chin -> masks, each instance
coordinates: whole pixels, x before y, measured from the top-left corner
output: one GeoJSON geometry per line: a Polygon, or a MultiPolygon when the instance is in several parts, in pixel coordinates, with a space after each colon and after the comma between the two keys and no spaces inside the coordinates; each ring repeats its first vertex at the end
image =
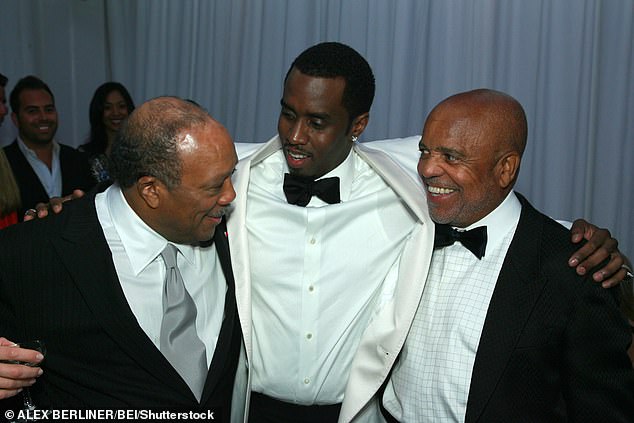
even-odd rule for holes
{"type": "Polygon", "coordinates": [[[449,217],[443,215],[439,215],[432,212],[430,212],[430,216],[434,223],[441,224],[446,224],[451,225],[452,219],[449,217]]]}
{"type": "Polygon", "coordinates": [[[208,247],[212,245],[213,245],[213,238],[211,238],[205,241],[199,241],[197,244],[197,246],[204,247],[208,247]]]}
{"type": "Polygon", "coordinates": [[[205,242],[210,241],[213,239],[215,232],[216,225],[214,225],[212,229],[202,232],[204,233],[199,234],[198,238],[200,242],[205,242]]]}
{"type": "MultiPolygon", "coordinates": [[[[321,176],[314,176],[318,173],[310,169],[302,168],[290,168],[289,166],[289,173],[290,173],[296,176],[300,176],[300,177],[317,179],[321,176]]],[[[323,172],[322,177],[324,173],[323,172]]]]}

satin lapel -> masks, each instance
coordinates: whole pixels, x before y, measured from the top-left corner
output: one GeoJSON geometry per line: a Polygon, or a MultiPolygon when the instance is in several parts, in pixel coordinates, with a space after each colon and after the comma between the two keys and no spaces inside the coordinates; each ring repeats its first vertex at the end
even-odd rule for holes
{"type": "Polygon", "coordinates": [[[354,358],[346,386],[339,421],[344,422],[355,420],[371,400],[387,377],[404,343],[423,291],[432,254],[433,238],[433,224],[428,215],[424,192],[419,184],[403,171],[401,167],[383,152],[368,149],[361,145],[355,145],[355,151],[394,191],[419,219],[404,248],[401,258],[397,284],[395,288],[393,300],[387,303],[373,319],[364,333],[354,358]]]}
{"type": "Polygon", "coordinates": [[[425,222],[431,222],[428,212],[425,193],[421,181],[416,181],[398,164],[389,156],[384,152],[366,147],[362,145],[355,144],[354,149],[359,156],[374,169],[377,174],[386,182],[417,216],[420,221],[425,222]]]}
{"type": "Polygon", "coordinates": [[[523,206],[517,229],[506,256],[489,306],[477,352],[472,375],[465,419],[465,423],[469,423],[477,421],[493,392],[518,342],[523,329],[545,285],[545,281],[539,277],[541,266],[539,260],[540,242],[544,226],[534,209],[518,194],[523,206]]]}
{"type": "Polygon", "coordinates": [[[275,136],[246,159],[239,162],[233,180],[236,196],[231,213],[227,219],[227,230],[229,246],[231,251],[231,262],[235,279],[236,299],[248,363],[250,363],[252,355],[251,328],[251,313],[250,264],[246,225],[247,194],[249,183],[251,167],[255,165],[280,149],[281,145],[279,138],[275,136]]]}
{"type": "Polygon", "coordinates": [[[227,284],[227,291],[225,299],[224,314],[224,318],[210,367],[208,373],[203,392],[201,402],[203,404],[208,400],[224,371],[224,367],[230,360],[229,354],[232,350],[232,341],[234,337],[234,332],[236,324],[236,307],[234,278],[231,266],[227,234],[226,223],[224,220],[218,226],[214,235],[214,241],[217,253],[219,257],[223,271],[227,284]]]}
{"type": "Polygon", "coordinates": [[[150,374],[162,380],[165,386],[174,387],[174,392],[195,399],[185,383],[147,336],[139,325],[126,300],[115,270],[110,251],[98,221],[94,204],[94,195],[65,204],[65,212],[59,217],[63,220],[60,236],[53,239],[53,244],[76,285],[81,292],[87,305],[91,309],[93,316],[103,329],[118,344],[120,348],[150,374]]]}

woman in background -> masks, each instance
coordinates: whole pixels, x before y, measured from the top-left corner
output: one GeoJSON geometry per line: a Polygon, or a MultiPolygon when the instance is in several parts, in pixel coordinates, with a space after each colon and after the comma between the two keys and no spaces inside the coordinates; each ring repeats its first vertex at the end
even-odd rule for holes
{"type": "Polygon", "coordinates": [[[78,148],[89,155],[93,175],[97,182],[105,181],[110,179],[108,161],[112,144],[122,122],[134,109],[134,103],[127,89],[121,84],[117,82],[106,82],[97,88],[90,103],[89,113],[90,127],[91,125],[89,142],[78,148]]]}

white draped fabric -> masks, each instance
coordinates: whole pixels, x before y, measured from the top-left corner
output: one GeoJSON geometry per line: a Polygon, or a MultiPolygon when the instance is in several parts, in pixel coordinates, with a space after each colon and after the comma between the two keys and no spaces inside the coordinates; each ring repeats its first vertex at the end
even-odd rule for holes
{"type": "MultiPolygon", "coordinates": [[[[9,77],[8,92],[19,77],[34,73],[48,82],[56,96],[60,118],[59,141],[76,146],[84,142],[88,132],[88,104],[96,86],[110,79],[126,84],[136,102],[169,93],[195,100],[226,125],[238,142],[263,142],[275,133],[283,78],[293,58],[306,47],[323,40],[337,40],[353,46],[369,60],[377,79],[377,94],[363,141],[419,134],[426,114],[439,101],[453,93],[484,86],[508,92],[524,104],[529,120],[529,140],[518,187],[536,206],[552,216],[567,219],[584,217],[613,231],[630,257],[634,251],[634,0],[176,0],[3,0],[0,6],[0,71],[9,77]]],[[[16,133],[8,118],[0,131],[0,144],[8,144],[16,133]]]]}

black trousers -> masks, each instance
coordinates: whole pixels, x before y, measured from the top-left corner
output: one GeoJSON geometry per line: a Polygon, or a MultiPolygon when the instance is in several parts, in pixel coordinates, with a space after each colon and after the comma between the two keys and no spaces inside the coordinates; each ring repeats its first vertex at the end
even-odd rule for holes
{"type": "Polygon", "coordinates": [[[309,405],[309,406],[293,404],[273,398],[257,392],[251,392],[251,397],[249,411],[249,423],[336,423],[340,412],[341,404],[323,405],[309,405]]]}

